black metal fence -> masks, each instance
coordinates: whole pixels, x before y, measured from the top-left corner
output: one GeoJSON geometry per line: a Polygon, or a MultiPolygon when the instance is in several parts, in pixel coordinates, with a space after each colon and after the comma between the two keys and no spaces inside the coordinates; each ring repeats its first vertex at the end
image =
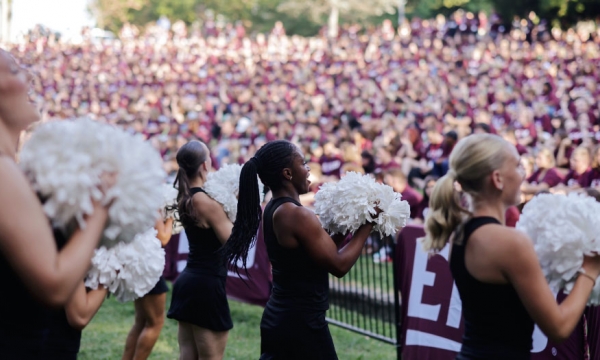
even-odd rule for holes
{"type": "Polygon", "coordinates": [[[340,279],[330,275],[330,308],[328,314],[329,323],[396,346],[398,359],[401,359],[400,324],[400,296],[396,278],[396,268],[394,252],[394,242],[391,237],[382,239],[373,233],[356,264],[348,274],[340,279]]]}

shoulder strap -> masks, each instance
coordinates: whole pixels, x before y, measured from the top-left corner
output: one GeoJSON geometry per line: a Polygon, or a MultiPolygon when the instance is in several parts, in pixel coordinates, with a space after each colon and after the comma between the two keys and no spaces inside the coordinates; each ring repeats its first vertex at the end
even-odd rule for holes
{"type": "Polygon", "coordinates": [[[500,225],[501,224],[496,218],[490,217],[476,217],[468,220],[464,225],[461,230],[461,237],[462,241],[461,245],[465,246],[468,240],[473,233],[479,228],[485,225],[492,224],[496,224],[500,225]]]}
{"type": "Polygon", "coordinates": [[[190,189],[191,194],[193,195],[200,192],[206,193],[207,192],[203,189],[199,187],[195,187],[190,189]]]}

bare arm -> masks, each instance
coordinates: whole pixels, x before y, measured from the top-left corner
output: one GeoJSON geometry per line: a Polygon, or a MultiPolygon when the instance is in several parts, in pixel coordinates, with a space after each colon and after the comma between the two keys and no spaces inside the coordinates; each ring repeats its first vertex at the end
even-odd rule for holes
{"type": "Polygon", "coordinates": [[[3,186],[0,187],[0,204],[6,204],[0,208],[0,252],[30,291],[45,304],[56,306],[64,306],[73,293],[76,287],[80,285],[89,266],[91,258],[100,238],[108,216],[107,208],[95,203],[93,215],[87,217],[85,229],[76,231],[61,251],[57,252],[55,241],[49,223],[37,198],[22,173],[11,160],[0,158],[0,176],[3,186]]]}
{"type": "Polygon", "coordinates": [[[157,231],[157,237],[160,241],[162,246],[166,246],[169,242],[171,238],[173,229],[173,218],[169,218],[164,221],[161,219],[156,220],[155,228],[157,231]]]}
{"type": "Polygon", "coordinates": [[[295,240],[296,244],[303,246],[316,263],[320,265],[333,275],[340,278],[347,274],[357,260],[361,253],[366,240],[373,228],[373,224],[366,224],[360,227],[353,236],[351,240],[342,248],[338,250],[337,245],[322,227],[318,219],[310,210],[290,204],[285,204],[276,210],[273,219],[274,224],[277,224],[275,228],[275,232],[279,242],[284,242],[287,244],[293,244],[290,238],[295,240]]]}
{"type": "Polygon", "coordinates": [[[68,324],[76,330],[83,330],[88,325],[101,306],[107,294],[107,289],[102,286],[95,290],[86,291],[85,285],[83,282],[78,286],[65,308],[68,324]]]}
{"type": "Polygon", "coordinates": [[[567,138],[566,138],[561,141],[559,146],[558,149],[558,154],[556,154],[556,165],[559,166],[564,166],[569,164],[569,160],[566,155],[567,151],[567,146],[571,145],[571,139],[567,138]]]}
{"type": "Polygon", "coordinates": [[[527,183],[523,183],[521,187],[521,191],[526,194],[534,195],[538,193],[539,192],[544,191],[549,189],[549,185],[546,183],[542,183],[534,185],[534,184],[527,183]]]}
{"type": "MultiPolygon", "coordinates": [[[[546,281],[531,241],[524,235],[515,230],[513,234],[518,234],[511,240],[507,250],[503,256],[504,267],[503,272],[514,287],[528,312],[541,329],[552,341],[559,342],[564,341],[570,336],[582,315],[594,283],[589,279],[582,276],[578,278],[572,291],[559,306],[546,281]]],[[[584,266],[590,275],[596,278],[600,272],[598,265],[588,266],[591,262],[587,258],[584,266]]],[[[592,262],[599,263],[597,258],[592,262]]]]}
{"type": "Polygon", "coordinates": [[[223,244],[228,240],[231,235],[231,232],[233,228],[233,224],[228,217],[221,204],[220,204],[205,194],[200,193],[194,196],[193,201],[194,207],[205,221],[207,226],[213,229],[218,239],[223,244]]]}

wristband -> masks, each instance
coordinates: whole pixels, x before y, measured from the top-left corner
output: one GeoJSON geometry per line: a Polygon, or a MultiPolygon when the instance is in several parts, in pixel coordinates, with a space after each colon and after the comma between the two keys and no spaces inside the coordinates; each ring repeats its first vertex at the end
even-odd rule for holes
{"type": "Polygon", "coordinates": [[[585,277],[586,277],[592,281],[593,281],[595,287],[596,283],[596,279],[595,279],[584,270],[586,269],[580,268],[578,271],[579,274],[584,276],[585,277]]]}

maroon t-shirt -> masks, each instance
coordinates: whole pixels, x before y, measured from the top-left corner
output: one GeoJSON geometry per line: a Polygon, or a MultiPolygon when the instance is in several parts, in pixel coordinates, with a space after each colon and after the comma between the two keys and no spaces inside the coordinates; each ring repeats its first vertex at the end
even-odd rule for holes
{"type": "Polygon", "coordinates": [[[569,171],[569,172],[564,179],[563,182],[565,185],[570,186],[578,185],[583,188],[586,188],[590,186],[591,180],[590,181],[592,171],[593,170],[589,169],[582,174],[577,173],[573,170],[569,171]]]}
{"type": "Polygon", "coordinates": [[[535,126],[536,125],[532,123],[528,125],[529,126],[516,128],[515,131],[515,136],[518,140],[522,140],[528,138],[526,137],[531,137],[532,139],[531,143],[527,144],[528,145],[535,145],[535,144],[537,140],[537,132],[535,126]]]}
{"type": "Polygon", "coordinates": [[[588,133],[586,134],[578,128],[574,128],[576,129],[571,130],[568,135],[574,145],[579,145],[582,143],[584,136],[593,136],[595,135],[593,129],[588,129],[588,133]]]}
{"type": "Polygon", "coordinates": [[[423,198],[421,194],[411,187],[407,186],[404,191],[401,192],[402,199],[407,201],[410,207],[410,218],[415,219],[418,212],[418,208],[423,198]]]}
{"type": "Polygon", "coordinates": [[[415,208],[415,214],[413,218],[412,209],[411,210],[411,218],[419,219],[424,220],[427,215],[429,211],[429,199],[423,197],[421,201],[419,203],[415,208]]]}
{"type": "Polygon", "coordinates": [[[592,187],[595,188],[600,187],[600,170],[599,168],[595,168],[590,172],[588,180],[589,180],[589,184],[588,187],[592,187]]]}
{"type": "Polygon", "coordinates": [[[429,144],[424,150],[422,154],[422,157],[428,160],[435,161],[439,159],[445,155],[446,151],[442,145],[443,144],[429,144]]]}
{"type": "Polygon", "coordinates": [[[321,166],[321,171],[324,176],[335,176],[340,178],[340,170],[344,163],[342,158],[335,156],[332,157],[324,155],[319,159],[319,163],[321,166]]]}
{"type": "Polygon", "coordinates": [[[376,164],[376,173],[379,173],[387,171],[387,170],[396,169],[400,168],[400,165],[395,162],[393,160],[389,162],[384,164],[376,164]]]}
{"type": "Polygon", "coordinates": [[[556,186],[561,183],[562,183],[563,179],[555,168],[552,168],[547,170],[543,177],[542,176],[543,169],[538,169],[526,180],[531,184],[535,185],[545,183],[551,188],[556,186]]]}
{"type": "Polygon", "coordinates": [[[520,144],[516,144],[515,146],[519,155],[523,155],[528,153],[528,149],[524,146],[520,144]]]}

